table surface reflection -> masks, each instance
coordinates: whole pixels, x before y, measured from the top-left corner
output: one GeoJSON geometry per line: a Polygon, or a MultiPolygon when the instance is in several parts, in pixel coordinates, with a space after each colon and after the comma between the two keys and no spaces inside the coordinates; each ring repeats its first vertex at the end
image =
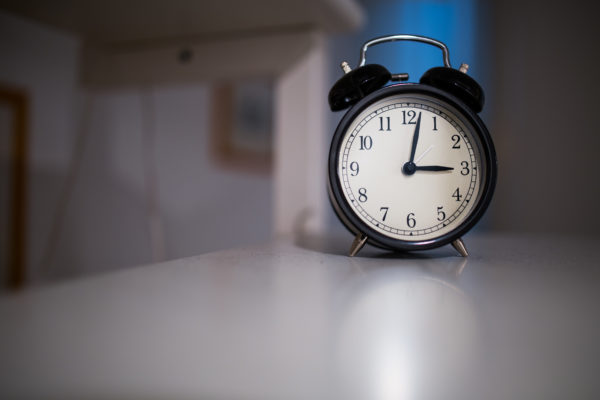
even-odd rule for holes
{"type": "Polygon", "coordinates": [[[0,298],[0,398],[191,399],[432,399],[593,398],[600,393],[596,367],[600,354],[599,281],[598,238],[494,234],[466,236],[471,257],[461,259],[450,246],[430,252],[398,255],[367,248],[354,258],[345,257],[350,238],[307,237],[296,241],[281,239],[264,245],[205,254],[195,257],[139,267],[39,288],[0,298]]]}

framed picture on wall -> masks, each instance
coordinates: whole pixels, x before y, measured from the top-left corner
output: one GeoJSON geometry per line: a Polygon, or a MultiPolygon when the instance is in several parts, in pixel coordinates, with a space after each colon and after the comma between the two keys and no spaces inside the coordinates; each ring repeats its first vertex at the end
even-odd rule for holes
{"type": "Polygon", "coordinates": [[[228,169],[265,174],[269,174],[272,166],[273,152],[273,86],[270,80],[249,80],[238,82],[225,82],[217,84],[212,88],[211,137],[211,158],[221,167],[228,169]]]}

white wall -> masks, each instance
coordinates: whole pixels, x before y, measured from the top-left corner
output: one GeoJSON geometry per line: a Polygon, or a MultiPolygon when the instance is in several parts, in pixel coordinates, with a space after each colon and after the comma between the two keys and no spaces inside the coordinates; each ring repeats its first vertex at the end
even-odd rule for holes
{"type": "Polygon", "coordinates": [[[154,135],[155,152],[151,152],[157,177],[158,203],[163,230],[166,258],[178,258],[218,249],[268,240],[272,231],[272,180],[270,176],[249,174],[242,171],[220,169],[211,162],[209,155],[209,106],[210,87],[206,84],[149,88],[133,88],[119,91],[85,92],[78,87],[79,43],[77,38],[0,12],[0,82],[24,87],[30,94],[32,106],[30,150],[31,154],[29,203],[28,270],[30,281],[36,282],[52,277],[72,276],[155,261],[149,226],[147,189],[144,172],[143,129],[149,125],[154,135]],[[75,152],[76,174],[72,174],[71,191],[63,191],[75,152]],[[65,193],[63,215],[56,219],[60,196],[65,193]],[[149,114],[142,114],[143,100],[149,107],[149,114]],[[75,147],[78,138],[83,140],[80,150],[75,147]],[[57,234],[51,241],[52,226],[57,234]]]}
{"type": "Polygon", "coordinates": [[[207,85],[186,85],[188,86],[89,93],[92,114],[80,172],[70,201],[75,207],[70,207],[65,216],[65,225],[58,247],[53,269],[58,270],[68,265],[93,271],[159,261],[153,258],[148,211],[148,196],[144,172],[143,145],[143,101],[149,101],[154,112],[153,121],[149,127],[155,134],[154,158],[157,175],[158,209],[163,229],[166,258],[177,258],[229,247],[266,240],[271,235],[271,177],[221,170],[211,162],[209,155],[209,89],[207,85]]]}

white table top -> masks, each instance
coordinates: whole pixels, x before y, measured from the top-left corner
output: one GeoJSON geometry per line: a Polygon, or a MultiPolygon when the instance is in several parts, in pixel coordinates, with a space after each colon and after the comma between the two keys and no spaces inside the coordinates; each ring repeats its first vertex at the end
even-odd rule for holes
{"type": "Polygon", "coordinates": [[[218,252],[76,280],[0,298],[0,398],[223,399],[474,399],[593,398],[600,393],[597,365],[600,354],[600,274],[596,257],[600,240],[533,236],[470,236],[465,239],[471,255],[467,260],[456,256],[451,247],[425,253],[394,255],[366,249],[353,259],[343,255],[353,238],[345,237],[337,241],[314,237],[295,244],[283,239],[261,246],[218,252]]]}

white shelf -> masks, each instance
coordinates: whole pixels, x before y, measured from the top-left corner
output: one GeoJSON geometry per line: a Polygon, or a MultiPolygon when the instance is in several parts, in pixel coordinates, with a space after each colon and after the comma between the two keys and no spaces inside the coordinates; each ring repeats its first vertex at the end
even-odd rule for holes
{"type": "Polygon", "coordinates": [[[0,8],[78,35],[88,42],[105,45],[116,45],[162,41],[184,38],[195,38],[199,40],[211,40],[229,36],[277,33],[282,31],[316,29],[328,32],[340,32],[357,28],[364,18],[361,7],[353,0],[203,0],[199,1],[177,0],[131,0],[127,1],[113,0],[57,0],[50,2],[42,0],[0,0],[0,8]]]}
{"type": "Polygon", "coordinates": [[[0,370],[2,398],[171,398],[284,399],[367,398],[399,398],[408,390],[411,398],[485,399],[570,397],[591,398],[598,388],[596,374],[599,322],[597,307],[600,297],[596,239],[504,235],[470,236],[465,239],[471,255],[468,259],[457,257],[451,246],[427,253],[392,255],[371,249],[352,259],[344,255],[352,237],[332,241],[326,238],[310,238],[297,245],[283,240],[260,246],[231,250],[126,270],[0,298],[0,370]]]}
{"type": "Polygon", "coordinates": [[[364,18],[362,8],[353,0],[208,0],[196,1],[174,0],[170,1],[152,0],[137,1],[97,0],[88,1],[64,0],[50,2],[35,0],[18,1],[0,0],[0,8],[71,33],[81,38],[84,45],[82,81],[86,86],[100,87],[141,85],[221,79],[236,79],[251,76],[277,76],[309,49],[312,43],[311,34],[315,32],[328,33],[348,31],[359,27],[364,18]],[[182,50],[192,51],[190,62],[181,63],[178,56],[182,50]]]}

